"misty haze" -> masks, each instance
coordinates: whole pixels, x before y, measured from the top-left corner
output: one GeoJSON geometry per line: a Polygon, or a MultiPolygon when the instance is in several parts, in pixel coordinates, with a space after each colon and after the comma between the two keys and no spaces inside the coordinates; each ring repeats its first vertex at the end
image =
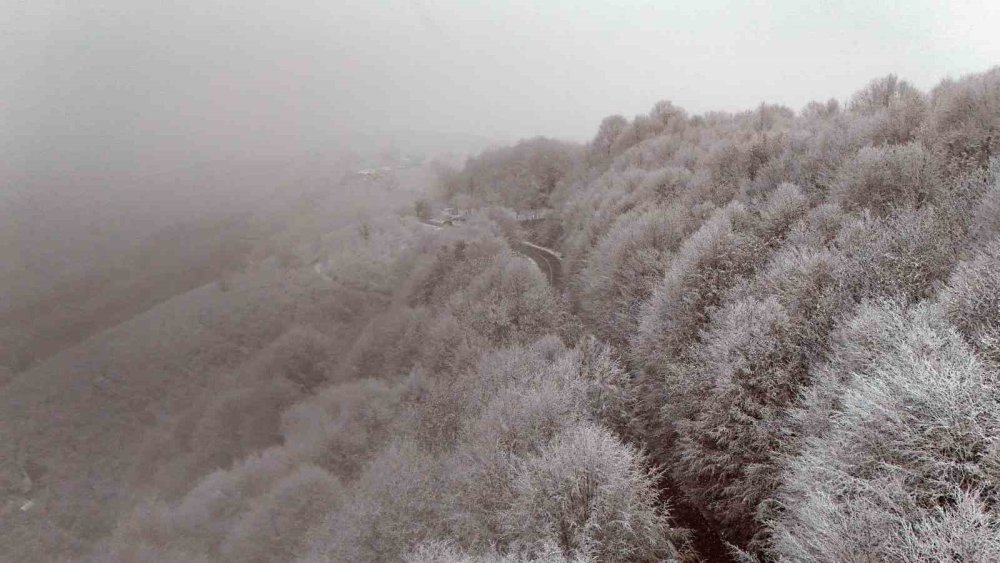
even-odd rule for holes
{"type": "Polygon", "coordinates": [[[1000,6],[993,1],[653,1],[307,0],[0,0],[0,562],[523,562],[1000,562],[1000,6]]]}

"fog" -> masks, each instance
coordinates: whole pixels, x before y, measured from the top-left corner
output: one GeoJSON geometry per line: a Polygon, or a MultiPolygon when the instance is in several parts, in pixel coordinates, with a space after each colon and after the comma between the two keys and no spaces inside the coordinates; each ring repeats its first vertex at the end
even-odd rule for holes
{"type": "Polygon", "coordinates": [[[973,5],[926,3],[847,3],[820,9],[790,9],[792,5],[751,3],[734,11],[716,2],[669,6],[638,2],[606,7],[570,4],[435,2],[424,0],[380,2],[210,2],[9,2],[5,11],[3,93],[4,150],[20,159],[87,158],[98,152],[118,163],[147,152],[192,157],[206,151],[290,152],[327,146],[354,133],[428,131],[477,134],[505,140],[541,134],[582,139],[602,116],[615,112],[641,112],[665,96],[690,111],[743,108],[765,99],[798,108],[808,101],[835,92],[845,96],[870,76],[895,72],[924,87],[946,75],[975,71],[996,60],[1000,43],[993,32],[1000,16],[990,2],[973,5]],[[824,73],[809,81],[794,79],[819,67],[824,73]]]}
{"type": "Polygon", "coordinates": [[[283,2],[265,0],[181,2],[98,0],[89,2],[1,0],[0,5],[0,187],[1,279],[6,288],[49,284],[69,271],[91,268],[159,229],[208,216],[242,214],[269,197],[310,188],[386,149],[430,156],[446,151],[470,154],[483,148],[541,135],[578,142],[588,140],[603,117],[611,114],[638,115],[665,98],[690,112],[739,111],[765,101],[799,109],[811,100],[846,99],[872,77],[895,73],[926,92],[941,79],[981,70],[1000,59],[1000,11],[993,2],[844,2],[805,7],[796,2],[615,2],[477,2],[446,0],[311,1],[283,2]]]}
{"type": "Polygon", "coordinates": [[[766,100],[798,109],[813,98],[845,97],[871,77],[894,72],[925,89],[943,77],[977,71],[998,60],[1000,46],[995,32],[1000,16],[993,2],[840,2],[801,8],[797,2],[615,2],[480,2],[420,0],[381,0],[369,2],[258,1],[156,2],[148,1],[22,2],[4,0],[2,83],[5,162],[95,157],[97,153],[117,163],[153,153],[161,157],[190,158],[206,153],[288,153],[330,147],[359,134],[463,133],[505,141],[542,134],[582,141],[605,114],[643,112],[664,97],[691,111],[738,110],[766,100]]]}
{"type": "Polygon", "coordinates": [[[580,142],[590,138],[605,115],[640,115],[664,98],[694,114],[707,111],[740,111],[765,101],[799,109],[812,100],[845,99],[872,77],[895,73],[926,92],[942,78],[981,70],[1000,59],[1000,10],[992,2],[842,2],[802,8],[797,2],[589,2],[476,2],[448,0],[169,2],[142,0],[0,2],[0,235],[0,289],[48,286],[72,272],[100,269],[119,252],[161,229],[210,216],[235,216],[270,198],[310,189],[388,149],[427,157],[447,151],[462,154],[539,135],[580,142]]]}
{"type": "Polygon", "coordinates": [[[862,555],[901,560],[1000,561],[997,443],[1000,410],[1000,8],[995,0],[841,2],[368,0],[0,0],[0,561],[853,561],[862,555]]]}

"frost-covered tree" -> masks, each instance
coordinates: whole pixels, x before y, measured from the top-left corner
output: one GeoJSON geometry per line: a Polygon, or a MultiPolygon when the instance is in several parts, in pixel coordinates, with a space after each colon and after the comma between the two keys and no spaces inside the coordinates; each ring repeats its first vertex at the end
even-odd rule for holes
{"type": "Polygon", "coordinates": [[[912,141],[924,119],[928,104],[924,95],[905,80],[901,80],[895,75],[892,74],[874,81],[853,96],[849,104],[850,111],[873,117],[877,120],[873,141],[877,144],[894,144],[912,141]]]}
{"type": "Polygon", "coordinates": [[[246,458],[229,469],[220,469],[205,476],[185,495],[175,503],[160,501],[143,501],[121,519],[109,542],[108,548],[112,560],[120,560],[141,547],[145,553],[162,553],[163,558],[179,550],[214,557],[235,523],[281,480],[295,469],[297,461],[280,447],[273,447],[246,458]]]}
{"type": "Polygon", "coordinates": [[[973,235],[981,244],[1000,236],[1000,158],[994,158],[990,164],[987,186],[974,210],[971,229],[973,235]]]}
{"type": "Polygon", "coordinates": [[[383,380],[367,379],[331,386],[286,410],[281,419],[282,441],[286,450],[296,458],[318,466],[345,480],[356,477],[370,458],[393,436],[395,422],[405,401],[413,399],[420,391],[411,379],[388,383],[383,380]]]}
{"type": "Polygon", "coordinates": [[[837,276],[846,299],[856,302],[863,300],[899,296],[913,300],[930,297],[945,281],[959,258],[960,246],[944,220],[932,207],[924,210],[905,212],[886,218],[876,218],[865,213],[846,222],[832,243],[842,258],[839,262],[837,276]]]}
{"type": "Polygon", "coordinates": [[[556,544],[549,544],[540,549],[535,549],[530,553],[519,551],[500,553],[495,548],[483,553],[471,554],[448,540],[430,540],[418,545],[409,553],[403,559],[405,563],[526,563],[530,562],[549,563],[591,563],[590,559],[580,558],[567,559],[556,544]]]}
{"type": "Polygon", "coordinates": [[[550,544],[556,544],[567,558],[584,557],[602,561],[657,561],[666,558],[678,558],[680,553],[670,540],[681,537],[671,530],[667,517],[658,504],[655,489],[656,475],[637,451],[623,444],[608,432],[592,425],[584,424],[569,429],[558,436],[538,454],[519,464],[513,487],[514,501],[502,516],[505,534],[515,546],[530,554],[545,551],[550,544]]]}
{"type": "Polygon", "coordinates": [[[454,534],[463,544],[476,549],[484,549],[492,543],[505,545],[500,516],[513,500],[513,480],[517,465],[523,457],[535,454],[547,445],[554,437],[583,419],[582,409],[577,408],[579,397],[572,387],[572,382],[560,377],[551,377],[553,366],[544,371],[536,375],[522,374],[532,378],[527,381],[513,382],[498,390],[479,415],[468,420],[461,431],[458,446],[448,462],[452,497],[450,514],[454,521],[454,534]]]}
{"type": "Polygon", "coordinates": [[[232,528],[222,544],[220,552],[228,560],[263,562],[292,560],[299,554],[302,538],[315,521],[336,508],[341,500],[343,488],[339,480],[320,468],[306,465],[299,468],[275,484],[273,489],[257,500],[232,528]]]}
{"type": "Polygon", "coordinates": [[[951,277],[945,290],[940,297],[943,313],[981,354],[995,366],[1000,366],[1000,238],[995,238],[972,257],[958,265],[951,277]]]}
{"type": "Polygon", "coordinates": [[[916,142],[905,145],[863,148],[852,158],[844,162],[839,169],[831,187],[832,196],[848,209],[869,209],[876,214],[884,215],[897,208],[917,207],[933,200],[942,180],[938,166],[933,156],[916,142]]]}
{"type": "Polygon", "coordinates": [[[909,311],[891,305],[867,316],[882,327],[874,332],[876,340],[859,341],[861,348],[874,348],[867,354],[871,361],[858,364],[855,371],[841,375],[842,387],[828,404],[835,416],[827,419],[826,429],[807,439],[804,447],[792,460],[777,499],[780,512],[771,522],[774,554],[779,558],[797,561],[870,561],[872,556],[890,560],[913,561],[935,557],[955,561],[989,561],[1000,553],[995,527],[997,521],[995,484],[1000,476],[997,437],[1000,430],[1000,391],[996,384],[997,373],[982,363],[956,331],[943,321],[933,307],[921,306],[909,311]]]}
{"type": "Polygon", "coordinates": [[[555,339],[544,339],[529,347],[517,346],[484,355],[478,367],[452,385],[464,399],[457,443],[447,462],[454,538],[465,547],[481,551],[493,543],[505,548],[510,547],[503,538],[499,516],[513,502],[512,489],[516,468],[523,459],[539,453],[556,436],[579,423],[601,424],[623,434],[631,430],[630,412],[633,399],[628,374],[617,365],[606,347],[591,339],[584,339],[573,349],[568,350],[555,339]]]}
{"type": "Polygon", "coordinates": [[[620,216],[610,230],[595,246],[580,277],[580,302],[584,316],[599,337],[618,346],[626,344],[635,331],[639,309],[662,278],[675,251],[696,223],[687,210],[676,206],[665,210],[656,208],[630,212],[620,216]]]}
{"type": "Polygon", "coordinates": [[[612,147],[615,141],[627,125],[628,121],[624,116],[618,115],[612,115],[603,119],[594,138],[590,144],[590,150],[593,156],[599,157],[601,159],[609,159],[612,155],[612,147]]]}
{"type": "Polygon", "coordinates": [[[930,106],[927,118],[922,127],[921,136],[927,145],[942,151],[949,157],[981,164],[1000,149],[1000,137],[997,133],[1000,128],[1000,67],[995,67],[986,72],[967,76],[957,81],[946,80],[932,90],[930,106]]]}
{"type": "Polygon", "coordinates": [[[744,275],[750,273],[763,248],[758,239],[740,232],[734,225],[735,219],[748,213],[743,206],[733,205],[719,212],[685,241],[664,277],[644,306],[639,321],[639,328],[629,348],[635,362],[641,369],[639,414],[647,426],[647,439],[654,445],[673,436],[672,421],[683,417],[693,407],[686,399],[690,383],[683,375],[687,350],[696,342],[701,328],[708,322],[711,310],[721,302],[727,290],[744,275]],[[661,420],[661,411],[668,409],[665,420],[661,420]]]}
{"type": "Polygon", "coordinates": [[[471,196],[481,203],[499,205],[516,209],[531,209],[547,205],[549,195],[554,191],[559,180],[568,174],[573,167],[580,150],[577,145],[540,137],[519,142],[513,146],[489,150],[469,160],[463,170],[449,181],[446,190],[449,196],[464,195],[471,196]]]}
{"type": "Polygon", "coordinates": [[[770,252],[782,239],[792,223],[808,210],[808,201],[795,186],[786,185],[774,192],[755,209],[751,210],[740,204],[733,204],[720,211],[684,242],[663,279],[642,310],[638,332],[630,345],[633,359],[642,369],[640,411],[649,427],[651,447],[657,448],[668,445],[674,433],[673,422],[692,416],[699,408],[698,395],[704,391],[706,383],[689,377],[690,354],[700,339],[702,331],[731,288],[754,273],[766,260],[770,252]]]}
{"type": "Polygon", "coordinates": [[[685,172],[677,170],[667,178],[662,174],[648,173],[633,167],[620,173],[607,172],[589,184],[586,189],[572,194],[572,199],[566,203],[563,213],[563,221],[568,227],[563,244],[564,263],[563,268],[568,277],[575,276],[585,266],[587,257],[600,238],[605,235],[621,214],[626,213],[656,199],[655,195],[656,189],[672,189],[684,181],[685,172]]]}
{"type": "Polygon", "coordinates": [[[383,313],[372,318],[367,324],[340,366],[343,379],[353,379],[367,377],[396,377],[409,371],[419,354],[426,325],[430,322],[432,312],[426,308],[393,307],[383,313]]]}
{"type": "Polygon", "coordinates": [[[686,495],[707,516],[720,524],[725,534],[734,541],[745,542],[758,530],[755,520],[758,504],[768,497],[779,482],[777,457],[787,408],[794,403],[801,388],[809,383],[809,367],[824,355],[827,336],[840,304],[836,291],[835,256],[828,251],[793,247],[778,252],[757,278],[733,294],[714,316],[693,358],[687,377],[699,381],[703,392],[686,396],[688,401],[696,401],[697,412],[692,419],[679,421],[677,459],[670,470],[686,495]]]}
{"type": "Polygon", "coordinates": [[[470,282],[466,288],[452,296],[448,308],[463,326],[482,336],[495,345],[503,345],[536,338],[557,330],[560,325],[561,308],[557,300],[553,289],[537,266],[526,257],[505,253],[492,260],[480,274],[470,282]]]}
{"type": "Polygon", "coordinates": [[[314,524],[305,535],[302,553],[305,559],[311,561],[379,561],[398,560],[419,542],[439,536],[443,531],[440,499],[442,491],[438,462],[411,441],[399,440],[392,443],[368,464],[358,480],[351,485],[340,508],[331,512],[314,524]]]}
{"type": "Polygon", "coordinates": [[[288,382],[278,380],[234,390],[211,399],[194,426],[190,441],[199,463],[208,469],[225,468],[249,453],[280,443],[280,414],[300,397],[298,390],[288,382]]]}

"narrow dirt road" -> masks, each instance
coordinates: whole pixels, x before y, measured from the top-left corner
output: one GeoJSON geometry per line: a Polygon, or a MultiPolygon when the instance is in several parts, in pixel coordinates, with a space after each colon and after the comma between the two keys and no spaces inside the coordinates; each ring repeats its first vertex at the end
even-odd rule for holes
{"type": "Polygon", "coordinates": [[[523,241],[519,241],[512,244],[512,248],[517,252],[533,260],[538,266],[541,271],[545,274],[553,288],[560,289],[562,281],[562,268],[560,258],[552,250],[523,241]]]}
{"type": "MultiPolygon", "coordinates": [[[[538,267],[545,275],[551,285],[556,289],[560,289],[562,281],[562,273],[561,258],[555,251],[532,243],[527,241],[516,241],[511,244],[512,249],[534,261],[538,267]]],[[[423,225],[439,231],[445,226],[420,219],[419,222],[423,225]]]]}

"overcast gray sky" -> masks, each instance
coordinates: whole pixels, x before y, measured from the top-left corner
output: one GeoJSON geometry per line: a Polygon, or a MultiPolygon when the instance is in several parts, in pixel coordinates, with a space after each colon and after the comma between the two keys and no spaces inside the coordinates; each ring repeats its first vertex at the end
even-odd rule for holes
{"type": "Polygon", "coordinates": [[[799,108],[812,99],[845,98],[869,80],[893,71],[926,90],[942,78],[983,70],[1000,62],[1000,1],[833,1],[663,2],[632,1],[306,0],[0,0],[0,115],[4,150],[10,160],[111,150],[256,151],[313,149],[361,132],[424,131],[476,134],[503,141],[542,134],[577,140],[590,138],[601,118],[612,113],[634,114],[647,111],[657,100],[668,99],[692,112],[746,109],[766,100],[799,108]]]}

